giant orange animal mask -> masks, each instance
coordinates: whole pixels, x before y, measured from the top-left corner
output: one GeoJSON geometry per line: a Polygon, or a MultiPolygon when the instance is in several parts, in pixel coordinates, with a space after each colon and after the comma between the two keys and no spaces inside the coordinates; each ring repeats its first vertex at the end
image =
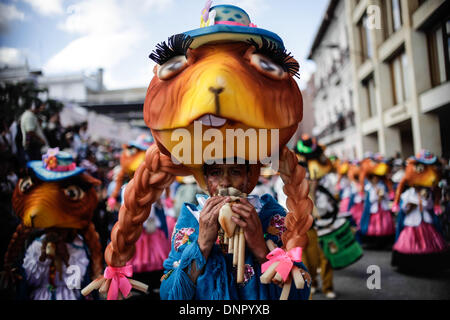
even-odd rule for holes
{"type": "MultiPolygon", "coordinates": [[[[156,74],[149,86],[144,106],[144,118],[152,133],[160,149],[164,154],[171,155],[179,140],[171,138],[176,129],[185,128],[191,138],[190,155],[183,163],[193,170],[194,175],[201,186],[205,187],[201,168],[204,162],[214,160],[222,160],[207,155],[198,163],[195,158],[211,143],[195,133],[194,121],[201,121],[203,131],[213,128],[220,131],[224,141],[217,146],[225,151],[231,142],[235,147],[227,158],[239,157],[258,162],[262,160],[250,152],[250,143],[246,144],[245,153],[238,154],[238,144],[228,141],[227,130],[250,132],[256,132],[257,136],[256,144],[268,142],[267,156],[279,151],[280,147],[284,146],[295,132],[302,117],[302,96],[295,81],[289,73],[281,68],[279,78],[270,76],[257,65],[261,59],[270,59],[258,52],[258,43],[237,43],[213,43],[194,49],[187,50],[184,62],[185,66],[170,78],[161,78],[161,69],[170,68],[164,64],[173,64],[175,57],[154,70],[156,74]],[[279,140],[276,145],[271,145],[271,132],[260,142],[259,129],[279,129],[279,140]]],[[[294,59],[288,56],[289,63],[295,63],[294,59]]],[[[226,158],[224,154],[219,158],[226,158]]]]}

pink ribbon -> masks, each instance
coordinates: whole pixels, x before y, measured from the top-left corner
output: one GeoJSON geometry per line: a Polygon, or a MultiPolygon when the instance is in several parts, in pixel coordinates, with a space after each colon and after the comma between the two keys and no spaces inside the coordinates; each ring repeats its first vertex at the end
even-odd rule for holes
{"type": "Polygon", "coordinates": [[[257,28],[257,26],[255,24],[251,23],[248,25],[243,24],[235,21],[219,21],[215,22],[216,26],[217,24],[222,25],[226,25],[239,26],[250,27],[257,28]]]}
{"type": "Polygon", "coordinates": [[[302,247],[296,247],[287,252],[280,248],[277,248],[270,252],[266,257],[269,261],[265,262],[261,267],[263,274],[269,267],[269,266],[278,261],[279,263],[275,270],[279,273],[283,280],[285,282],[293,266],[293,262],[302,262],[302,247]]]}
{"type": "Polygon", "coordinates": [[[132,287],[127,277],[131,277],[133,273],[133,269],[132,265],[125,265],[127,266],[117,268],[108,266],[105,270],[104,275],[105,279],[111,279],[111,282],[107,297],[107,300],[117,300],[119,289],[123,296],[123,297],[127,297],[130,292],[132,287]]]}

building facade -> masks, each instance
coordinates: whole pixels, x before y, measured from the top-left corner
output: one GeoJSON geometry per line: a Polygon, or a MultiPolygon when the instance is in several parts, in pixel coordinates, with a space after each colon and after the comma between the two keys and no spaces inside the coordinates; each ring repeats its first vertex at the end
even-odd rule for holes
{"type": "Polygon", "coordinates": [[[346,17],[349,28],[349,48],[354,94],[356,133],[355,137],[359,158],[367,151],[380,152],[389,157],[399,153],[405,158],[423,149],[427,149],[440,156],[450,157],[450,133],[449,129],[450,115],[450,65],[449,61],[450,39],[450,1],[442,0],[345,0],[346,17]]]}
{"type": "Polygon", "coordinates": [[[315,38],[308,58],[314,61],[316,65],[316,70],[314,76],[314,87],[313,104],[315,125],[312,134],[317,137],[320,143],[326,146],[326,155],[336,155],[341,158],[353,159],[358,155],[356,135],[356,129],[354,115],[352,69],[351,65],[348,29],[348,22],[346,18],[346,0],[331,0],[315,38]]]}

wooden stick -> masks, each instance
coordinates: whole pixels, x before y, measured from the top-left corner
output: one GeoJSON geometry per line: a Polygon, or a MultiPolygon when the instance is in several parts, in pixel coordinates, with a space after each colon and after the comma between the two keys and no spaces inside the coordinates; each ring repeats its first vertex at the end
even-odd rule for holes
{"type": "Polygon", "coordinates": [[[271,240],[270,239],[266,241],[266,244],[270,252],[277,248],[276,244],[271,240]]]}
{"type": "Polygon", "coordinates": [[[295,285],[297,289],[303,289],[305,284],[305,282],[301,273],[298,267],[297,266],[293,266],[291,273],[292,276],[294,280],[295,285]]]}
{"type": "Polygon", "coordinates": [[[236,226],[235,232],[233,238],[234,238],[233,251],[233,266],[237,266],[239,254],[239,229],[241,228],[237,227],[236,226]]]}
{"type": "Polygon", "coordinates": [[[147,293],[148,289],[148,285],[145,284],[141,282],[131,279],[129,279],[129,281],[133,288],[137,290],[142,292],[147,293]]]}
{"type": "Polygon", "coordinates": [[[106,281],[104,281],[102,285],[99,289],[99,293],[103,294],[107,294],[108,291],[111,283],[111,279],[106,279],[106,281]]]}
{"type": "Polygon", "coordinates": [[[100,288],[105,280],[107,280],[102,276],[93,281],[81,291],[82,295],[85,296],[89,295],[91,292],[100,288]]]}
{"type": "Polygon", "coordinates": [[[268,267],[268,269],[261,275],[260,279],[261,283],[266,284],[272,283],[271,282],[276,272],[276,270],[275,270],[279,263],[279,261],[276,261],[268,267]]]}
{"type": "Polygon", "coordinates": [[[228,249],[228,253],[231,254],[233,253],[234,241],[234,234],[233,236],[229,238],[228,249]]]}
{"type": "Polygon", "coordinates": [[[292,279],[290,275],[284,284],[280,298],[280,300],[286,300],[288,299],[291,287],[292,279]]]}
{"type": "MultiPolygon", "coordinates": [[[[269,239],[269,240],[266,241],[266,244],[270,252],[271,251],[276,250],[277,246],[273,241],[269,239]]],[[[273,279],[275,283],[281,283],[284,281],[279,273],[276,273],[273,279]]]]}
{"type": "Polygon", "coordinates": [[[237,282],[238,283],[243,283],[244,281],[244,276],[245,256],[245,241],[244,230],[241,228],[239,228],[239,240],[238,259],[237,282]]]}
{"type": "Polygon", "coordinates": [[[283,279],[281,275],[280,275],[277,271],[273,279],[275,283],[282,283],[283,281],[283,279]]]}

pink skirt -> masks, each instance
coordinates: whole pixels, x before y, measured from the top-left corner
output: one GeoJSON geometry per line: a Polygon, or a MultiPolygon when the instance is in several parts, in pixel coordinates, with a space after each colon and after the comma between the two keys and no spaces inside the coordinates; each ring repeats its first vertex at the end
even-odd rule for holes
{"type": "Polygon", "coordinates": [[[348,212],[348,206],[350,201],[350,197],[345,197],[347,198],[343,198],[340,202],[339,212],[340,214],[344,214],[348,212]]]}
{"type": "Polygon", "coordinates": [[[351,208],[350,211],[355,222],[358,227],[360,226],[360,222],[362,215],[364,206],[364,202],[354,204],[351,208]]]}
{"type": "Polygon", "coordinates": [[[432,224],[422,222],[419,226],[415,227],[405,226],[401,232],[397,241],[394,245],[393,250],[403,254],[429,254],[442,252],[448,249],[448,245],[442,236],[437,231],[432,224]]]}
{"type": "Polygon", "coordinates": [[[395,234],[395,225],[394,220],[390,211],[380,210],[376,213],[370,215],[370,219],[368,228],[366,236],[390,236],[395,234]]]}
{"type": "Polygon", "coordinates": [[[156,271],[163,269],[163,263],[168,257],[170,250],[170,240],[166,237],[164,232],[160,229],[157,229],[154,233],[150,234],[146,233],[145,229],[136,243],[136,250],[135,255],[130,262],[133,266],[133,272],[136,273],[156,271]]]}

